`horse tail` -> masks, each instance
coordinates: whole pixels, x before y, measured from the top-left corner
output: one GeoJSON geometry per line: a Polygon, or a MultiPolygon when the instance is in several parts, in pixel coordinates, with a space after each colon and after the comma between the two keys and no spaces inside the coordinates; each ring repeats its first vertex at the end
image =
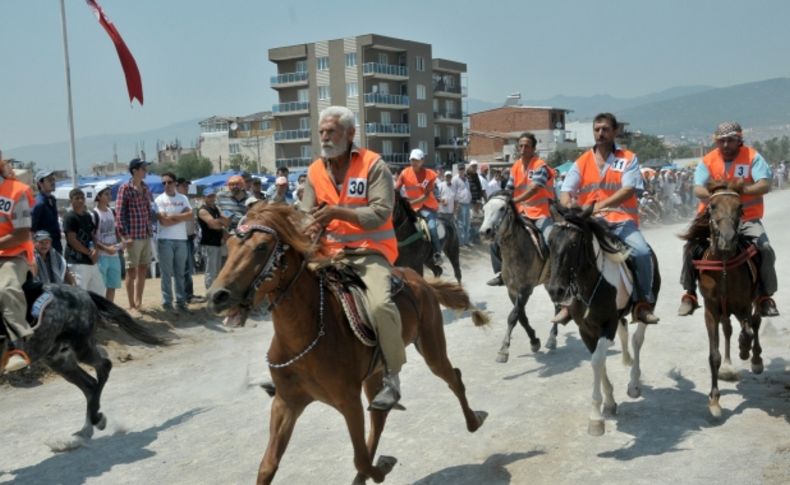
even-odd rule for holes
{"type": "Polygon", "coordinates": [[[456,283],[445,281],[436,281],[426,282],[433,291],[440,303],[446,307],[457,310],[470,310],[473,322],[475,326],[487,326],[490,322],[490,318],[483,312],[473,307],[468,295],[461,285],[456,283]]]}
{"type": "Polygon", "coordinates": [[[92,292],[88,292],[102,319],[109,322],[115,322],[120,328],[133,337],[142,342],[154,345],[166,345],[167,342],[151,333],[148,329],[136,321],[124,310],[112,302],[101,296],[92,292]]]}

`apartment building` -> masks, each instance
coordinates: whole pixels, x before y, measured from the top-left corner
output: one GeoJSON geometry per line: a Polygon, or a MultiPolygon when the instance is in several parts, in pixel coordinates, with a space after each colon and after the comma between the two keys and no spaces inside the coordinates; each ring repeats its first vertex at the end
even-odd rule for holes
{"type": "Polygon", "coordinates": [[[380,153],[387,162],[393,165],[407,164],[410,149],[421,148],[428,156],[428,163],[442,165],[460,158],[462,144],[464,115],[463,102],[465,95],[462,82],[467,67],[463,63],[432,57],[432,45],[372,34],[269,49],[269,60],[276,64],[278,75],[271,77],[271,87],[278,92],[279,101],[272,109],[275,127],[274,140],[277,166],[305,167],[320,154],[320,145],[317,137],[318,117],[321,110],[332,105],[345,105],[355,113],[357,124],[356,143],[380,153]]]}
{"type": "Polygon", "coordinates": [[[212,161],[215,173],[228,169],[230,160],[234,157],[239,156],[256,162],[260,173],[264,168],[270,173],[274,173],[275,167],[274,132],[272,125],[272,113],[267,111],[244,116],[213,116],[199,122],[200,132],[198,151],[200,155],[212,161]]]}

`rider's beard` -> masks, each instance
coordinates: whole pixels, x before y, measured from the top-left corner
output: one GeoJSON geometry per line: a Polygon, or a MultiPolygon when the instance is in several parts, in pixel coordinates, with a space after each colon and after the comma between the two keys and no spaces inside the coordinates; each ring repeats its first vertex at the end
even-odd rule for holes
{"type": "Polygon", "coordinates": [[[321,149],[321,153],[322,157],[331,159],[332,158],[336,158],[342,155],[347,151],[348,147],[348,141],[345,139],[336,144],[330,141],[322,143],[321,149]]]}

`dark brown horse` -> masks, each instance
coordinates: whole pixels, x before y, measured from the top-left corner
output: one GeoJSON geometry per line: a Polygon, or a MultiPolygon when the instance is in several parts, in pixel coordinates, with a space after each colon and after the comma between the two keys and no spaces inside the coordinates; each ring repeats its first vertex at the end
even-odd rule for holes
{"type": "MultiPolygon", "coordinates": [[[[382,367],[374,347],[363,345],[352,332],[340,304],[326,288],[323,270],[308,268],[307,262],[313,259],[314,246],[302,230],[304,216],[288,206],[262,205],[253,208],[248,215],[247,228],[228,241],[228,260],[207,294],[209,310],[220,312],[236,307],[259,303],[266,298],[271,302],[274,334],[267,356],[273,380],[277,390],[271,408],[269,443],[259,468],[258,483],[271,483],[297,420],[307,405],[314,401],[320,401],[334,407],[344,416],[352,441],[358,483],[370,477],[379,484],[393,467],[395,458],[381,457],[377,466],[372,462],[387,416],[386,412],[370,410],[370,431],[365,444],[363,406],[360,398],[362,387],[370,401],[382,386],[382,367]]],[[[405,280],[405,289],[393,296],[402,317],[402,335],[404,343],[413,343],[433,372],[447,383],[460,402],[468,431],[475,432],[483,423],[487,413],[472,410],[468,405],[460,370],[453,368],[447,356],[440,304],[456,309],[470,309],[469,297],[458,284],[446,282],[427,283],[411,269],[397,268],[394,273],[405,280]]],[[[472,316],[476,326],[487,323],[484,315],[476,310],[472,316]]]]}
{"type": "Polygon", "coordinates": [[[738,232],[743,208],[740,197],[743,189],[743,180],[729,182],[712,180],[707,187],[711,195],[707,209],[695,218],[686,234],[680,236],[689,242],[687,250],[696,245],[707,246],[701,259],[693,262],[699,273],[699,286],[704,299],[705,318],[709,342],[709,361],[712,383],[709,398],[709,410],[714,417],[720,416],[718,378],[733,380],[737,377],[730,361],[730,341],[732,330],[730,315],[734,315],[741,324],[739,343],[741,359],[747,360],[752,350],[751,369],[756,375],[764,371],[758,334],[761,320],[756,303],[758,289],[757,280],[758,274],[757,265],[752,261],[757,249],[741,240],[738,232]],[[719,346],[719,326],[721,322],[725,343],[725,355],[723,366],[719,346]]]}

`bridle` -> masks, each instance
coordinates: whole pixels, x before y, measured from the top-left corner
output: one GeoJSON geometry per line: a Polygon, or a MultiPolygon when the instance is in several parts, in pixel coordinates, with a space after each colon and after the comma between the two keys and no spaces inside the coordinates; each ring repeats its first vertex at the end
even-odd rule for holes
{"type": "MultiPolygon", "coordinates": [[[[489,201],[495,199],[502,200],[505,204],[505,206],[512,205],[512,197],[508,197],[507,195],[495,195],[490,198],[489,201]]],[[[500,227],[505,218],[504,216],[495,223],[493,223],[491,228],[494,235],[498,233],[500,227]]]]}
{"type": "Polygon", "coordinates": [[[719,238],[720,230],[719,232],[718,222],[714,219],[710,213],[710,203],[715,197],[723,195],[732,196],[738,197],[740,200],[741,194],[731,190],[721,190],[714,193],[710,195],[708,204],[706,208],[710,217],[711,235],[711,241],[715,237],[719,238]]]}
{"type": "Polygon", "coordinates": [[[586,252],[587,234],[583,228],[577,224],[565,221],[554,223],[554,231],[567,229],[581,234],[581,248],[577,253],[575,263],[570,266],[569,270],[570,276],[567,290],[570,295],[584,304],[589,308],[599,288],[604,276],[602,271],[598,270],[598,277],[589,298],[585,298],[578,283],[581,280],[577,272],[577,268],[582,268],[585,264],[589,265],[597,270],[597,263],[598,255],[596,255],[596,261],[591,261],[586,252]]]}

